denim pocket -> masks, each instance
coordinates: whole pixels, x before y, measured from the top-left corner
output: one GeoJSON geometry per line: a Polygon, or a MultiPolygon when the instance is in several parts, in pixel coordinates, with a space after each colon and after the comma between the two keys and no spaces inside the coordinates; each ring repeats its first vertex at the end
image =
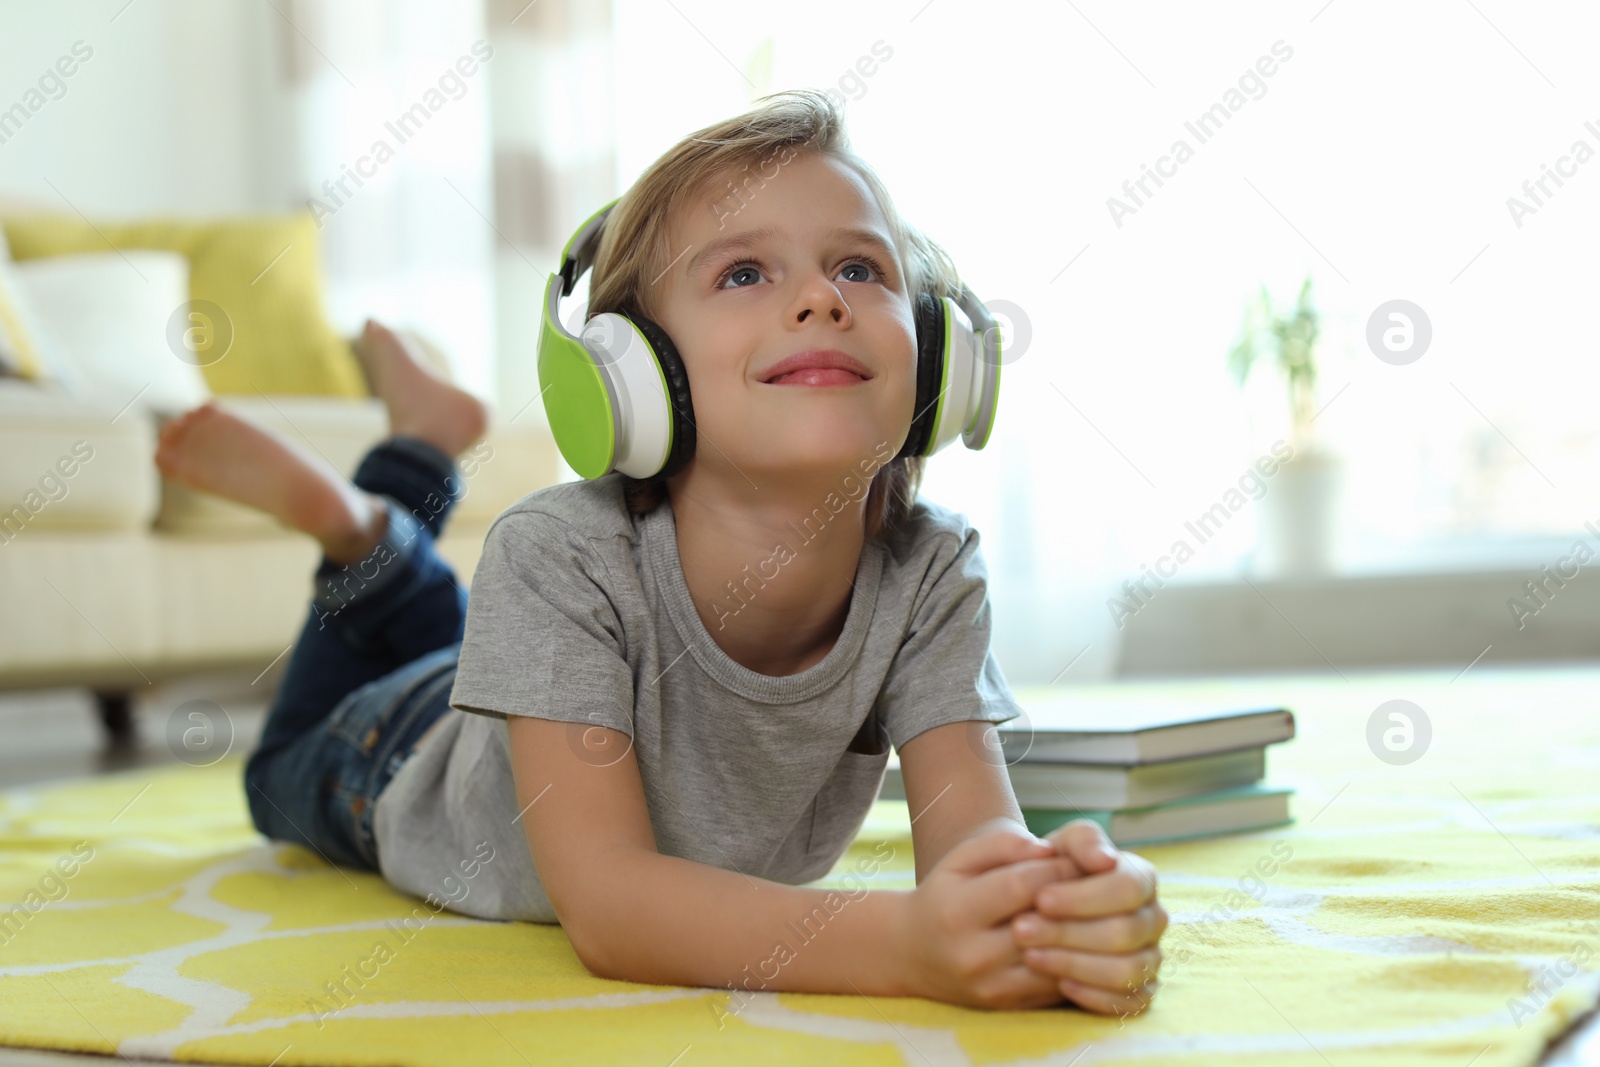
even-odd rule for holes
{"type": "Polygon", "coordinates": [[[404,692],[397,692],[384,686],[390,679],[386,677],[359,689],[349,695],[337,706],[327,722],[327,733],[363,755],[371,755],[385,725],[389,722],[404,696],[404,692]]]}
{"type": "Polygon", "coordinates": [[[409,751],[409,746],[449,707],[447,702],[457,660],[457,648],[439,649],[347,695],[330,716],[325,727],[338,755],[323,782],[327,812],[347,840],[352,841],[368,865],[376,869],[377,857],[373,813],[377,798],[409,751]]]}
{"type": "Polygon", "coordinates": [[[458,660],[458,648],[452,646],[428,654],[351,692],[334,710],[327,722],[328,733],[366,756],[372,756],[396,719],[397,712],[408,704],[421,688],[438,684],[441,673],[453,670],[458,660]]]}
{"type": "Polygon", "coordinates": [[[371,802],[363,788],[353,788],[336,778],[329,782],[330,792],[325,803],[327,816],[333,823],[341,839],[354,848],[361,861],[361,866],[377,870],[375,838],[372,827],[371,802]]]}

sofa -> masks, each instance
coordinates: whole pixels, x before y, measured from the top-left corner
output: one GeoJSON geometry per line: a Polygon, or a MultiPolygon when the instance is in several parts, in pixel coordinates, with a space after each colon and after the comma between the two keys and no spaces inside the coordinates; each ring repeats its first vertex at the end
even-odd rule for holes
{"type": "MultiPolygon", "coordinates": [[[[194,672],[239,671],[270,686],[307,614],[318,550],[313,541],[264,515],[163,479],[152,461],[160,423],[208,398],[266,427],[349,476],[365,451],[387,431],[383,406],[371,396],[279,392],[223,393],[210,390],[201,368],[173,358],[164,335],[171,310],[191,295],[183,257],[169,251],[102,250],[59,259],[0,260],[0,372],[0,439],[0,690],[83,685],[93,690],[113,739],[131,737],[133,699],[156,682],[194,672]]],[[[488,432],[463,473],[465,488],[439,546],[467,587],[490,521],[520,496],[562,480],[564,467],[551,435],[528,404],[511,417],[492,409],[488,432]]],[[[449,358],[424,341],[423,349],[448,376],[449,358]]],[[[348,340],[336,342],[348,359],[348,340]]]]}

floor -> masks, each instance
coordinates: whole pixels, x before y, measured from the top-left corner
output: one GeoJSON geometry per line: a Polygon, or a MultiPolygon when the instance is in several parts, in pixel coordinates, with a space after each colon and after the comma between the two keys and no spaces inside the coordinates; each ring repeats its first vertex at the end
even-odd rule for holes
{"type": "Polygon", "coordinates": [[[0,735],[6,742],[0,749],[0,789],[23,785],[177,762],[167,740],[169,722],[177,721],[175,736],[181,740],[189,712],[217,710],[223,717],[212,714],[215,737],[231,731],[231,752],[247,752],[255,744],[265,712],[266,694],[251,690],[248,677],[207,676],[159,686],[136,706],[136,736],[127,747],[110,747],[88,691],[65,689],[0,694],[0,735]],[[207,703],[186,708],[193,700],[207,703]]]}
{"type": "MultiPolygon", "coordinates": [[[[174,737],[181,738],[191,712],[216,708],[223,713],[213,727],[231,732],[231,751],[249,752],[259,735],[267,697],[241,677],[217,676],[191,679],[158,687],[136,707],[136,735],[127,747],[109,747],[89,693],[71,689],[0,694],[0,780],[0,789],[41,782],[89,776],[101,772],[163,765],[179,759],[168,741],[169,726],[174,737]],[[192,700],[210,703],[191,706],[192,700]]],[[[1540,1062],[1548,1067],[1600,1066],[1600,1011],[1579,1022],[1540,1062]]],[[[0,1048],[0,1067],[66,1067],[77,1064],[105,1065],[111,1057],[18,1049],[0,1048]]]]}

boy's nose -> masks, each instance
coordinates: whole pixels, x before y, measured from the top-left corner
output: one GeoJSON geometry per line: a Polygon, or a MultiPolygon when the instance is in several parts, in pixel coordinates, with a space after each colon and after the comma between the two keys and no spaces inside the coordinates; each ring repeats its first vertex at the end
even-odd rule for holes
{"type": "MultiPolygon", "coordinates": [[[[847,322],[850,313],[848,307],[841,302],[836,302],[827,308],[827,313],[834,323],[847,322]]],[[[800,322],[806,322],[810,316],[814,313],[815,309],[808,307],[800,310],[796,319],[800,322]]]]}

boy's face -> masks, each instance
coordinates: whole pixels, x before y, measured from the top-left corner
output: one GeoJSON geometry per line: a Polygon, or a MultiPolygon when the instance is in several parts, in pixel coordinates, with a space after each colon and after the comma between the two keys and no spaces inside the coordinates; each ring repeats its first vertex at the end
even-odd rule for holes
{"type": "Polygon", "coordinates": [[[683,474],[712,467],[743,485],[746,478],[763,488],[773,479],[808,472],[828,476],[869,463],[873,472],[897,453],[909,431],[915,394],[915,328],[911,302],[888,223],[867,185],[849,165],[816,151],[802,151],[717,177],[672,220],[669,231],[679,258],[655,284],[664,290],[653,299],[655,317],[677,346],[690,380],[699,438],[693,461],[683,474]],[[862,364],[870,377],[829,384],[768,383],[764,380],[777,363],[799,352],[831,350],[845,353],[862,364]],[[839,231],[863,231],[880,239],[839,231]]]}

